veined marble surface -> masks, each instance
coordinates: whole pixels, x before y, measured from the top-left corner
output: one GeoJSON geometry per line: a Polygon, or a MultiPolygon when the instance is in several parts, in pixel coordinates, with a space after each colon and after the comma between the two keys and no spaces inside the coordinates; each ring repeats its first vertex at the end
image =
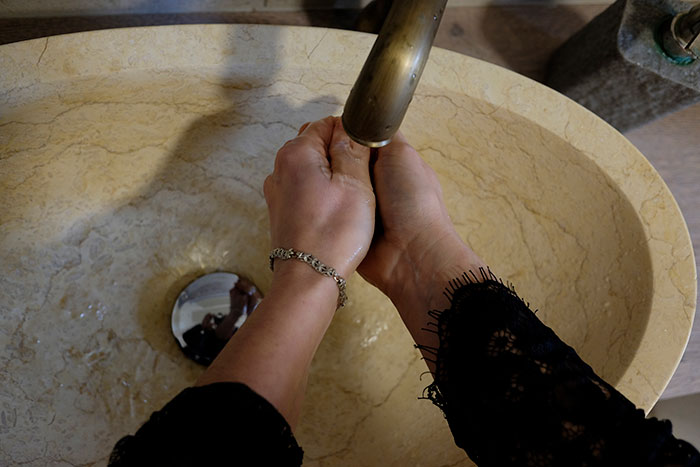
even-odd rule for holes
{"type": "MultiPolygon", "coordinates": [[[[304,122],[339,113],[373,41],[373,36],[344,31],[291,27],[206,25],[111,30],[40,39],[0,47],[0,307],[0,464],[49,465],[104,464],[115,440],[130,433],[203,371],[181,354],[168,327],[172,304],[182,287],[203,272],[226,270],[247,275],[265,291],[269,284],[267,218],[261,183],[271,170],[276,151],[304,122]]],[[[657,173],[625,138],[592,114],[566,98],[522,76],[468,57],[435,49],[402,129],[439,175],[450,212],[461,234],[502,278],[510,280],[549,325],[601,374],[639,406],[649,410],[667,384],[687,343],[695,308],[696,274],[689,234],[674,199],[657,173]]],[[[349,280],[350,305],[338,313],[315,359],[303,419],[296,432],[309,466],[410,465],[473,465],[454,444],[443,416],[429,402],[416,400],[429,380],[418,375],[426,369],[390,302],[356,275],[349,280]]]]}

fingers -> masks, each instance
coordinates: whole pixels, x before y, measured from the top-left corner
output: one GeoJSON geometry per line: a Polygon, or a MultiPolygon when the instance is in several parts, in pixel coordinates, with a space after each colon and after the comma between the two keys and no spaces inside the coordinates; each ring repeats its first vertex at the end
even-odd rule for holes
{"type": "Polygon", "coordinates": [[[390,144],[378,149],[377,154],[377,162],[374,168],[374,174],[376,178],[383,170],[398,171],[407,176],[414,174],[411,176],[418,176],[426,172],[433,172],[417,151],[410,145],[404,135],[399,131],[394,136],[390,144]]]}
{"type": "Polygon", "coordinates": [[[328,117],[318,121],[304,124],[300,129],[297,137],[287,142],[277,154],[275,161],[275,172],[302,169],[314,164],[323,169],[324,173],[345,175],[371,187],[371,182],[369,169],[370,149],[351,140],[342,127],[341,119],[337,117],[328,117]]]}
{"type": "Polygon", "coordinates": [[[340,118],[336,118],[334,122],[334,129],[329,149],[332,170],[334,175],[339,174],[349,176],[371,187],[371,183],[369,169],[370,153],[370,149],[355,142],[350,138],[342,127],[342,123],[340,118]]]}
{"type": "Polygon", "coordinates": [[[321,120],[303,125],[297,137],[287,142],[278,152],[275,161],[275,172],[278,172],[282,167],[293,168],[302,168],[312,165],[317,165],[321,167],[328,167],[327,152],[333,134],[334,124],[334,117],[328,117],[321,120]]]}
{"type": "Polygon", "coordinates": [[[381,205],[382,197],[391,197],[401,192],[404,196],[415,196],[419,193],[432,193],[437,195],[438,199],[442,202],[442,190],[436,173],[421,156],[408,142],[402,133],[397,132],[389,145],[378,149],[377,160],[373,169],[374,187],[381,205]]]}
{"type": "Polygon", "coordinates": [[[333,134],[335,122],[335,117],[330,116],[323,119],[310,123],[304,124],[300,130],[299,135],[292,141],[296,141],[317,153],[325,159],[331,139],[333,134]]]}
{"type": "Polygon", "coordinates": [[[390,156],[402,156],[406,155],[411,156],[418,156],[417,152],[410,145],[402,132],[398,131],[392,138],[391,142],[378,150],[378,157],[380,158],[390,156]]]}

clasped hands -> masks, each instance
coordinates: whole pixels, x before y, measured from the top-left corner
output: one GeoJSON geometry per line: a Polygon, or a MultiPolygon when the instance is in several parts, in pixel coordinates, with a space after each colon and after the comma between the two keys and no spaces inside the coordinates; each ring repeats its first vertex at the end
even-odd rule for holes
{"type": "MultiPolygon", "coordinates": [[[[352,141],[344,131],[339,118],[330,117],[302,126],[297,137],[287,142],[277,153],[273,172],[264,182],[264,192],[269,210],[272,248],[296,249],[313,255],[346,279],[356,270],[391,299],[416,343],[437,348],[437,334],[421,331],[428,319],[427,310],[445,306],[442,290],[450,279],[468,270],[483,266],[477,256],[460,240],[447,213],[436,174],[399,133],[392,143],[378,150],[376,160],[371,160],[369,149],[352,141]]],[[[294,428],[299,418],[311,361],[334,315],[339,292],[335,281],[296,259],[278,260],[274,264],[273,280],[264,300],[197,382],[199,386],[220,382],[242,382],[268,400],[294,428]]]]}
{"type": "MultiPolygon", "coordinates": [[[[397,133],[390,144],[377,150],[376,160],[370,161],[370,149],[356,143],[345,133],[339,117],[329,117],[302,126],[297,137],[287,142],[277,153],[273,172],[264,182],[264,192],[269,210],[272,246],[299,250],[312,254],[347,278],[355,271],[388,296],[398,306],[405,300],[431,302],[431,297],[416,295],[434,292],[433,286],[437,286],[440,292],[448,280],[466,270],[483,266],[478,258],[460,239],[445,208],[441,187],[436,174],[409,144],[401,133],[397,133]]],[[[281,264],[275,267],[275,275],[293,274],[290,270],[299,270],[299,265],[281,264]]]]}

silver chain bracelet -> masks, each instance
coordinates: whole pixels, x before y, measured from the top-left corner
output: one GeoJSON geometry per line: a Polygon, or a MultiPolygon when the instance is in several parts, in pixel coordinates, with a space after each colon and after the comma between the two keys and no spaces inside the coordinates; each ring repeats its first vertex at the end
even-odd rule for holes
{"type": "Polygon", "coordinates": [[[278,258],[283,260],[294,259],[300,260],[308,264],[315,270],[321,274],[330,277],[335,280],[339,289],[339,295],[337,309],[341,308],[347,303],[346,286],[346,280],[336,273],[334,268],[328,266],[312,255],[292,249],[276,248],[271,251],[269,258],[270,264],[270,269],[274,271],[274,260],[278,258]]]}

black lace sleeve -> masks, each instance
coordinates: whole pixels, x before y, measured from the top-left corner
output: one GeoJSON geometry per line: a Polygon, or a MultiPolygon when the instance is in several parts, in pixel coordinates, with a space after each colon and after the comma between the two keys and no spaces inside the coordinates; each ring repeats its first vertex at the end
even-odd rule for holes
{"type": "Polygon", "coordinates": [[[162,409],[154,413],[135,435],[122,438],[115,446],[110,457],[109,467],[148,465],[153,466],[249,466],[258,465],[281,466],[301,466],[303,454],[283,416],[265,399],[242,383],[216,383],[210,385],[185,389],[162,409]]]}
{"type": "Polygon", "coordinates": [[[649,419],[626,398],[594,373],[578,356],[574,350],[561,341],[551,329],[544,325],[518,296],[489,273],[482,271],[484,282],[471,281],[467,275],[452,282],[447,293],[452,303],[448,310],[431,312],[440,343],[438,349],[426,349],[436,354],[436,371],[434,383],[427,387],[425,395],[444,412],[456,442],[479,467],[502,466],[700,466],[700,455],[691,445],[672,436],[670,422],[649,419]]]}

